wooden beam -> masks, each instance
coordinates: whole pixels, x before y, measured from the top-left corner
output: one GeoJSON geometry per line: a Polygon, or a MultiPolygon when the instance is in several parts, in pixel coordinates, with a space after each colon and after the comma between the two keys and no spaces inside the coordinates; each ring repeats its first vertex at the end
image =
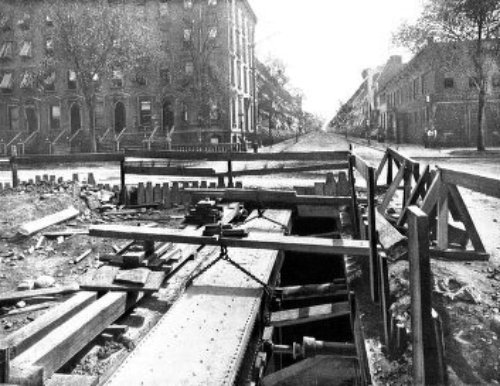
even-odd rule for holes
{"type": "Polygon", "coordinates": [[[212,177],[216,176],[215,170],[210,168],[197,168],[156,166],[149,166],[133,165],[125,164],[124,170],[126,174],[148,175],[161,176],[165,175],[170,176],[185,176],[208,177],[212,177]]]}
{"type": "Polygon", "coordinates": [[[289,300],[301,300],[306,299],[327,297],[336,296],[347,296],[346,284],[326,283],[324,284],[313,284],[296,286],[282,287],[276,287],[273,293],[284,301],[289,300]]]}
{"type": "Polygon", "coordinates": [[[439,168],[443,182],[448,184],[461,186],[462,187],[494,197],[500,198],[500,180],[482,176],[452,170],[443,168],[439,168]]]}
{"type": "Polygon", "coordinates": [[[378,209],[380,213],[385,214],[385,212],[388,206],[405,175],[405,164],[403,164],[399,169],[392,183],[389,187],[384,196],[383,202],[379,205],[378,209]]]}
{"type": "Polygon", "coordinates": [[[442,183],[441,180],[440,173],[436,173],[436,174],[424,198],[420,207],[423,212],[429,216],[431,212],[437,204],[439,197],[442,183]]]}
{"type": "Polygon", "coordinates": [[[427,165],[417,182],[410,195],[405,205],[402,210],[400,217],[398,218],[397,225],[399,226],[403,226],[406,220],[407,212],[408,207],[416,204],[418,199],[420,196],[424,197],[425,191],[425,187],[430,176],[430,169],[429,165],[427,165]]]}
{"type": "Polygon", "coordinates": [[[378,243],[378,237],[376,225],[375,188],[375,174],[373,166],[368,168],[367,185],[368,189],[367,193],[368,197],[368,238],[370,250],[370,254],[369,258],[370,264],[370,283],[372,302],[378,302],[380,297],[379,284],[379,264],[377,247],[378,243]]]}
{"type": "Polygon", "coordinates": [[[97,294],[94,292],[81,292],[76,294],[64,302],[52,308],[27,325],[3,338],[0,342],[0,348],[11,347],[12,358],[19,355],[49,332],[70,318],[78,312],[83,309],[97,299],[97,294]]]}
{"type": "Polygon", "coordinates": [[[36,220],[25,223],[20,227],[18,231],[21,235],[25,236],[29,236],[34,234],[50,226],[66,221],[75,217],[79,215],[79,210],[73,207],[70,207],[66,209],[44,217],[36,220]]]}
{"type": "Polygon", "coordinates": [[[199,231],[189,232],[157,228],[148,228],[133,226],[124,226],[102,225],[91,227],[89,232],[90,236],[114,238],[159,241],[190,244],[217,245],[223,245],[229,247],[260,249],[281,250],[336,255],[349,254],[367,256],[369,253],[368,242],[360,240],[336,239],[331,240],[311,237],[289,236],[263,234],[259,232],[250,232],[247,238],[224,238],[220,239],[216,237],[201,236],[199,231]]]}
{"type": "Polygon", "coordinates": [[[47,296],[72,293],[79,291],[80,287],[77,283],[72,284],[58,287],[54,287],[32,290],[21,291],[7,292],[0,295],[0,305],[11,304],[21,300],[31,298],[43,296],[47,296]]]}
{"type": "Polygon", "coordinates": [[[384,167],[388,162],[387,163],[389,156],[387,151],[383,153],[385,154],[384,155],[379,165],[376,170],[375,175],[375,181],[377,184],[378,180],[378,179],[384,168],[384,167]]]}
{"type": "Polygon", "coordinates": [[[269,153],[237,153],[227,152],[223,153],[209,152],[192,152],[170,151],[153,151],[131,150],[126,150],[125,156],[129,157],[133,157],[149,159],[167,159],[190,160],[228,161],[295,161],[324,161],[329,162],[337,160],[346,160],[349,154],[347,151],[331,151],[309,152],[291,152],[269,153]]]}
{"type": "Polygon", "coordinates": [[[413,342],[413,381],[417,384],[441,384],[439,377],[440,370],[436,368],[438,354],[432,316],[432,278],[429,255],[429,228],[428,217],[422,210],[412,205],[409,209],[409,248],[410,278],[411,312],[412,316],[411,323],[413,342]]]}
{"type": "Polygon", "coordinates": [[[476,251],[480,252],[484,252],[485,248],[480,237],[468,210],[458,189],[455,185],[447,184],[448,191],[450,195],[451,200],[455,206],[460,216],[460,220],[462,221],[469,236],[471,240],[473,246],[476,251]]]}
{"type": "Polygon", "coordinates": [[[407,245],[407,237],[402,235],[382,214],[377,211],[376,214],[376,227],[378,234],[378,240],[380,244],[389,256],[393,256],[393,252],[395,252],[398,248],[398,247],[407,245]]]}
{"type": "Polygon", "coordinates": [[[447,184],[441,184],[438,201],[437,216],[437,245],[438,249],[447,249],[449,241],[448,240],[448,221],[449,217],[448,194],[447,184]]]}
{"type": "Polygon", "coordinates": [[[245,189],[219,189],[215,190],[192,188],[187,188],[185,191],[195,195],[221,198],[227,201],[233,201],[257,203],[266,205],[271,204],[307,205],[328,206],[336,206],[349,205],[351,202],[351,197],[347,196],[327,196],[305,195],[297,195],[295,191],[289,191],[245,189]]]}
{"type": "Polygon", "coordinates": [[[349,302],[340,302],[338,303],[326,304],[301,308],[279,311],[271,313],[270,320],[270,325],[276,327],[280,327],[301,324],[340,317],[349,316],[350,314],[350,307],[349,302]]]}
{"type": "Polygon", "coordinates": [[[17,382],[22,384],[29,375],[22,373],[29,366],[43,367],[43,376],[46,380],[57,370],[125,312],[127,303],[127,294],[123,292],[116,292],[107,294],[91,304],[61,325],[14,359],[11,363],[11,382],[17,382]]]}
{"type": "Polygon", "coordinates": [[[394,160],[402,164],[405,162],[409,165],[419,164],[418,163],[418,162],[411,158],[402,154],[402,153],[398,151],[393,148],[388,148],[387,150],[391,155],[394,160]]]}
{"type": "Polygon", "coordinates": [[[447,249],[443,250],[434,248],[431,248],[429,252],[431,257],[445,260],[454,261],[488,261],[490,257],[489,253],[484,252],[467,250],[453,249],[447,249]]]}
{"type": "MultiPolygon", "coordinates": [[[[265,168],[251,169],[232,171],[232,177],[246,176],[279,174],[292,173],[303,172],[308,171],[331,170],[340,170],[348,168],[348,162],[337,162],[335,163],[324,163],[316,165],[312,165],[291,167],[287,167],[283,166],[274,168],[265,168]]],[[[227,173],[218,173],[217,176],[223,176],[227,175],[227,173]]]]}
{"type": "Polygon", "coordinates": [[[121,153],[80,153],[76,154],[53,155],[41,154],[15,157],[19,165],[35,165],[57,163],[78,163],[87,162],[91,163],[110,162],[120,162],[124,159],[124,155],[121,153]]]}
{"type": "Polygon", "coordinates": [[[356,169],[362,177],[366,180],[368,179],[368,171],[369,167],[368,163],[364,160],[358,155],[354,154],[354,165],[356,169]]]}

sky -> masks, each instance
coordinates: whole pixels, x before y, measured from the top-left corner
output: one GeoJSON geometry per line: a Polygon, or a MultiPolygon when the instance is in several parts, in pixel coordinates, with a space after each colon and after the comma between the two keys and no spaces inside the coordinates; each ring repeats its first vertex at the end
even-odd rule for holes
{"type": "Polygon", "coordinates": [[[287,72],[293,85],[303,90],[305,95],[304,109],[328,119],[333,117],[341,102],[346,102],[359,86],[362,80],[361,73],[363,69],[384,64],[390,55],[402,54],[406,61],[412,56],[406,51],[391,44],[391,35],[403,21],[414,21],[421,11],[423,0],[248,0],[258,18],[256,30],[256,48],[258,59],[265,60],[269,55],[282,59],[287,67],[287,72]]]}

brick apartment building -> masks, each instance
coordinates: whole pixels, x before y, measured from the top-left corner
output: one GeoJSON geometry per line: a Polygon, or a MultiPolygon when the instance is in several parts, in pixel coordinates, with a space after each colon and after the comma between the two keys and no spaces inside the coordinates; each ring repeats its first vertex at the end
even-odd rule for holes
{"type": "Polygon", "coordinates": [[[302,97],[291,93],[278,83],[276,78],[272,76],[269,68],[261,62],[256,59],[256,80],[258,105],[257,124],[257,130],[259,138],[266,143],[270,143],[294,136],[302,130],[303,113],[302,108],[302,97]]]}
{"type": "MultiPolygon", "coordinates": [[[[433,126],[437,129],[439,143],[444,146],[475,146],[477,130],[478,91],[476,85],[474,68],[467,50],[472,48],[471,43],[440,43],[429,41],[427,45],[406,64],[402,64],[399,57],[391,57],[379,74],[374,88],[376,93],[375,113],[377,129],[386,138],[403,143],[422,143],[426,128],[433,126]]],[[[500,145],[500,72],[494,69],[489,73],[487,99],[485,113],[485,145],[500,145]]],[[[366,98],[354,98],[359,93],[359,89],[351,99],[354,111],[366,109],[366,98]]]]}
{"type": "MultiPolygon", "coordinates": [[[[256,101],[254,95],[254,40],[256,17],[247,0],[125,0],[116,3],[116,7],[125,3],[139,20],[157,32],[167,53],[167,59],[158,67],[142,73],[131,74],[114,71],[111,79],[102,79],[97,97],[94,117],[97,141],[101,149],[116,149],[119,141],[121,147],[143,147],[147,141],[162,148],[169,137],[175,143],[238,142],[255,128],[254,115],[256,101]],[[207,35],[214,43],[209,62],[221,76],[221,94],[211,102],[210,120],[200,120],[199,101],[191,99],[189,94],[183,92],[182,85],[186,76],[191,76],[196,69],[192,61],[193,33],[207,35]]],[[[43,87],[33,81],[33,74],[47,51],[53,49],[53,23],[47,16],[42,2],[33,0],[20,2],[0,0],[0,150],[9,149],[11,145],[18,145],[20,152],[64,152],[82,150],[88,137],[88,114],[73,71],[62,62],[43,83],[43,87]]]]}

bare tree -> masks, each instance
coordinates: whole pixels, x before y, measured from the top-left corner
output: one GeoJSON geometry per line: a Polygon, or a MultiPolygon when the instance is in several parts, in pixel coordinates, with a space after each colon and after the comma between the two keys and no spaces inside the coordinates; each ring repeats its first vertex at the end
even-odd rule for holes
{"type": "Polygon", "coordinates": [[[227,111],[223,108],[229,87],[229,74],[223,69],[227,69],[227,63],[220,61],[227,56],[217,54],[226,47],[221,42],[220,36],[223,32],[218,13],[214,8],[200,2],[189,16],[183,17],[183,38],[184,50],[187,54],[188,61],[179,61],[174,71],[174,92],[179,100],[188,101],[193,106],[192,110],[200,130],[200,142],[201,140],[201,128],[210,126],[213,121],[220,122],[223,115],[227,117],[227,111]]]}
{"type": "Polygon", "coordinates": [[[500,29],[500,2],[496,0],[427,0],[420,18],[413,24],[404,23],[394,35],[394,42],[412,49],[414,52],[420,50],[424,45],[429,37],[442,42],[466,42],[465,49],[458,53],[466,56],[461,58],[449,58],[457,63],[461,61],[467,65],[472,64],[476,75],[474,79],[478,92],[478,116],[477,151],[484,151],[484,116],[489,74],[494,67],[498,55],[499,45],[498,40],[500,29]]]}
{"type": "Polygon", "coordinates": [[[155,62],[161,60],[162,54],[158,32],[138,16],[136,7],[132,4],[121,4],[115,7],[106,0],[47,0],[48,17],[52,20],[54,26],[53,41],[53,50],[47,50],[41,65],[41,69],[45,76],[62,63],[73,72],[75,78],[86,105],[88,114],[90,141],[90,150],[95,153],[96,145],[94,115],[97,94],[100,86],[101,80],[123,75],[144,67],[155,66],[155,62]]]}

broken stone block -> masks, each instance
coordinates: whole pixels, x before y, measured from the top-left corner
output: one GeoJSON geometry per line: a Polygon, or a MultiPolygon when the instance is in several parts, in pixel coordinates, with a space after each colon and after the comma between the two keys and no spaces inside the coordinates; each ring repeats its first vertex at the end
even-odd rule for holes
{"type": "Polygon", "coordinates": [[[42,275],[35,280],[34,285],[35,288],[46,288],[53,287],[55,284],[55,278],[51,276],[46,275],[42,275]]]}

